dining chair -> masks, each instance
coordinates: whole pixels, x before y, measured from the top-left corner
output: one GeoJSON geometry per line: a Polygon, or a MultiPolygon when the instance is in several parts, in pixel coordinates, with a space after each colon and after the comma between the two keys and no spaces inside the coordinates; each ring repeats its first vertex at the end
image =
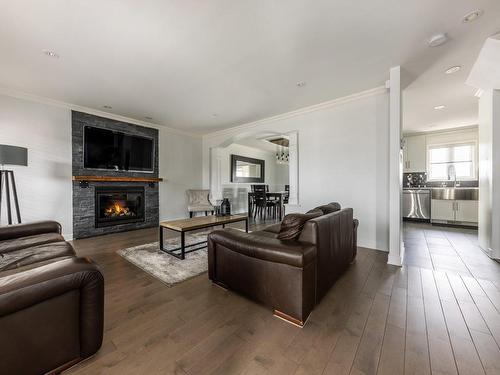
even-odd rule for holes
{"type": "MultiPolygon", "coordinates": [[[[250,198],[250,205],[248,208],[250,212],[250,217],[254,212],[255,214],[256,206],[256,200],[255,195],[252,195],[250,198]]],[[[250,186],[252,194],[253,193],[260,190],[262,185],[251,184],[250,186]]]]}
{"type": "Polygon", "coordinates": [[[265,218],[267,217],[267,215],[272,213],[272,217],[276,217],[276,213],[277,206],[275,201],[268,199],[265,189],[257,189],[254,193],[255,204],[254,215],[254,219],[258,215],[265,218]]]}

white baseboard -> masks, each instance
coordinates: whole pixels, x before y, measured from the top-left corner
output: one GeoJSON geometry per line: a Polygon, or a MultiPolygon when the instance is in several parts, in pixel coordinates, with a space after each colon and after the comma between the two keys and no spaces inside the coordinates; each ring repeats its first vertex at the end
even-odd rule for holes
{"type": "Polygon", "coordinates": [[[397,255],[394,254],[390,254],[389,252],[388,260],[388,264],[401,267],[403,265],[404,259],[405,248],[403,242],[401,242],[399,255],[398,253],[397,255]]]}
{"type": "Polygon", "coordinates": [[[496,260],[500,260],[500,252],[496,251],[493,249],[489,247],[486,249],[485,249],[482,247],[480,247],[487,256],[491,258],[496,260]]]}

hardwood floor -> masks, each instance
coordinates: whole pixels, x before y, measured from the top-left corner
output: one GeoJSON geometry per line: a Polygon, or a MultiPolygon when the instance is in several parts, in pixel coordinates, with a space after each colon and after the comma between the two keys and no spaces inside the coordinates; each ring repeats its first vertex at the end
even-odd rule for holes
{"type": "Polygon", "coordinates": [[[406,265],[401,268],[386,265],[387,253],[360,248],[357,260],[315,309],[305,327],[300,329],[272,316],[271,310],[243,297],[212,285],[204,274],[170,288],[126,261],[114,252],[119,249],[156,240],[157,232],[151,229],[73,241],[79,255],[91,257],[102,266],[106,282],[105,330],[103,347],[97,355],[68,371],[72,374],[428,374],[500,374],[500,264],[488,258],[478,247],[475,232],[433,227],[429,225],[407,224],[404,231],[407,259],[406,265]]]}

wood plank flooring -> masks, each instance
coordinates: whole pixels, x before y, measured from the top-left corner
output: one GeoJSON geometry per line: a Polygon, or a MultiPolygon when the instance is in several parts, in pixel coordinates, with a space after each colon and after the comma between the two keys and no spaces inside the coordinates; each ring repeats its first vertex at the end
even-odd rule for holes
{"type": "Polygon", "coordinates": [[[392,374],[500,374],[500,264],[490,259],[478,248],[476,231],[441,228],[418,224],[405,224],[406,265],[401,268],[386,265],[387,253],[360,248],[357,260],[315,309],[305,327],[300,329],[272,316],[271,310],[239,295],[212,285],[204,274],[170,288],[126,261],[115,253],[119,249],[157,240],[157,230],[150,229],[73,241],[78,255],[91,257],[102,266],[106,282],[105,328],[103,347],[96,356],[67,371],[72,374],[392,374]]]}

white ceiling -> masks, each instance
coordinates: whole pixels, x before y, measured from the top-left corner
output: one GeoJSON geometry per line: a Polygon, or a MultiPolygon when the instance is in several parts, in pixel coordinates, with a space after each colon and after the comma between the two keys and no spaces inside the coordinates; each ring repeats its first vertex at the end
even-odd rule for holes
{"type": "Polygon", "coordinates": [[[450,9],[460,9],[449,22],[443,23],[442,27],[433,31],[446,31],[451,40],[446,44],[436,48],[427,48],[426,52],[413,61],[409,62],[405,65],[406,69],[410,68],[414,70],[416,79],[407,88],[404,92],[403,105],[404,110],[403,117],[404,131],[409,132],[432,131],[478,124],[478,106],[477,99],[474,95],[477,89],[465,84],[470,71],[486,39],[500,30],[500,1],[473,0],[473,1],[457,2],[457,4],[466,3],[465,7],[450,7],[450,9]],[[483,9],[486,13],[475,21],[467,24],[459,21],[464,10],[483,9]],[[443,72],[448,68],[459,64],[463,67],[458,73],[447,75],[443,72]],[[437,111],[433,108],[444,104],[446,108],[437,111]]]}
{"type": "Polygon", "coordinates": [[[191,132],[204,133],[253,121],[383,85],[391,66],[402,65],[416,79],[405,92],[405,130],[475,124],[477,115],[472,89],[463,84],[485,38],[500,30],[500,2],[495,0],[286,0],[281,1],[259,0],[171,0],[85,0],[0,0],[0,86],[96,109],[108,104],[114,108],[108,112],[142,120],[147,116],[153,117],[153,122],[191,132]],[[435,32],[447,32],[452,40],[442,47],[430,49],[425,42],[435,32]],[[471,24],[460,23],[464,14],[477,8],[485,9],[485,15],[471,24]],[[443,70],[457,64],[465,67],[458,75],[444,76],[443,70]],[[41,52],[45,48],[60,54],[60,59],[49,58],[41,52]],[[439,103],[448,106],[439,114],[431,108],[439,103]],[[300,80],[308,83],[302,88],[295,86],[300,80]]]}

